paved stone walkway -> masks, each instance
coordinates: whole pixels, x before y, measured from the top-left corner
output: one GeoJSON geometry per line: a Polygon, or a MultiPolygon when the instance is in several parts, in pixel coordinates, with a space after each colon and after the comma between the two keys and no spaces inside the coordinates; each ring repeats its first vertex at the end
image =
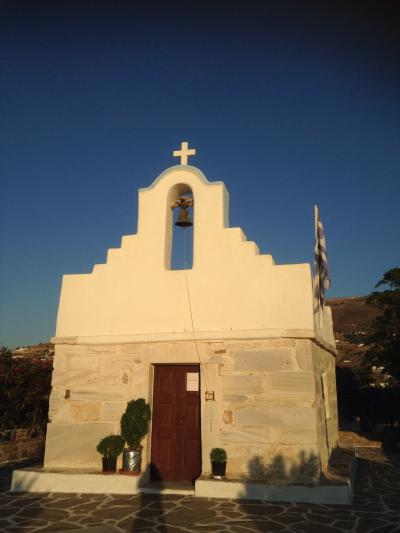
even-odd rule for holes
{"type": "MultiPolygon", "coordinates": [[[[387,456],[379,449],[358,448],[359,463],[354,502],[352,506],[281,503],[283,504],[199,498],[170,495],[137,495],[133,496],[107,495],[10,493],[6,491],[0,494],[0,531],[5,533],[18,532],[82,532],[99,533],[132,532],[182,533],[203,532],[245,533],[256,532],[316,533],[350,532],[361,533],[383,533],[400,532],[400,457],[387,456]]],[[[7,474],[3,472],[3,484],[7,484],[7,474]]]]}

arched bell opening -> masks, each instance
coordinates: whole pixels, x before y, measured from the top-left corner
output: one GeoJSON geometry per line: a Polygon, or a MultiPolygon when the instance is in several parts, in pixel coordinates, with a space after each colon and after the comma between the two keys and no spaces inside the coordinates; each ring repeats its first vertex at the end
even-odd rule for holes
{"type": "Polygon", "coordinates": [[[166,269],[175,270],[191,269],[193,265],[194,216],[194,202],[192,190],[187,184],[176,184],[171,189],[168,196],[167,217],[167,245],[166,256],[167,260],[166,269]]]}

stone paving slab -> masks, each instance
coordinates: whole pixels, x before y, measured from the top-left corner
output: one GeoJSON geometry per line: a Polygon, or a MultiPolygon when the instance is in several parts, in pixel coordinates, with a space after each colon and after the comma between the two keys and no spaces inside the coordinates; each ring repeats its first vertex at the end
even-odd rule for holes
{"type": "MultiPolygon", "coordinates": [[[[0,531],[6,533],[60,532],[111,533],[123,532],[188,533],[197,532],[250,533],[254,532],[315,533],[351,532],[358,533],[383,533],[400,532],[400,457],[386,454],[380,449],[360,448],[358,452],[358,471],[355,487],[355,497],[352,505],[328,505],[285,503],[199,498],[188,496],[144,494],[138,495],[58,494],[13,493],[6,490],[0,494],[0,531]]],[[[0,479],[6,489],[5,473],[0,471],[0,479]]]]}

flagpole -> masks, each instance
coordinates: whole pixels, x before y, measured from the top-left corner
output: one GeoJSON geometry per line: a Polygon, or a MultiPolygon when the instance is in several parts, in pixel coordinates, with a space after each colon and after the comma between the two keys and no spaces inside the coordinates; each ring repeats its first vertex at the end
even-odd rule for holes
{"type": "Polygon", "coordinates": [[[314,249],[314,263],[316,278],[318,281],[318,287],[319,285],[319,269],[318,269],[316,257],[317,257],[317,253],[318,231],[318,215],[319,217],[318,208],[316,204],[314,207],[314,228],[315,232],[314,249]]]}
{"type": "Polygon", "coordinates": [[[320,329],[322,326],[322,318],[321,299],[321,295],[320,276],[318,264],[317,259],[318,233],[318,226],[319,212],[318,207],[316,204],[314,207],[314,227],[315,231],[314,254],[315,278],[316,289],[317,291],[318,308],[319,324],[320,329]]]}

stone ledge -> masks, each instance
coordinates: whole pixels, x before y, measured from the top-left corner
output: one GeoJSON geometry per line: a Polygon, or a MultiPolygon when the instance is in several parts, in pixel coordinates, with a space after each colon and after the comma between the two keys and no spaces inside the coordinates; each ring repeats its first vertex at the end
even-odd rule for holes
{"type": "Polygon", "coordinates": [[[200,497],[217,498],[226,498],[240,500],[254,500],[288,502],[300,502],[322,504],[350,504],[352,501],[352,493],[350,481],[342,484],[316,485],[287,484],[277,485],[269,484],[261,482],[250,482],[217,480],[201,477],[195,481],[195,496],[200,497]]]}
{"type": "Polygon", "coordinates": [[[11,491],[18,492],[55,493],[82,493],[105,494],[136,494],[139,490],[139,483],[146,483],[145,475],[140,477],[119,475],[104,475],[100,472],[81,470],[77,469],[69,470],[52,470],[27,468],[25,469],[14,470],[12,478],[11,491]]]}
{"type": "MultiPolygon", "coordinates": [[[[123,494],[152,493],[193,495],[193,490],[176,488],[168,486],[160,488],[151,486],[145,477],[122,476],[118,474],[112,475],[103,475],[99,472],[93,472],[75,470],[67,471],[47,471],[43,469],[26,468],[13,471],[11,491],[16,492],[56,493],[123,494]]],[[[250,500],[304,502],[322,504],[351,504],[352,498],[351,483],[315,485],[299,484],[267,484],[263,482],[253,482],[213,480],[203,476],[195,481],[194,497],[225,498],[241,500],[250,500]]]]}
{"type": "Polygon", "coordinates": [[[293,481],[278,478],[268,481],[249,481],[237,479],[214,480],[207,476],[202,476],[195,481],[195,497],[213,497],[243,500],[253,500],[272,501],[325,504],[352,504],[353,490],[357,465],[356,456],[354,451],[343,449],[338,447],[331,454],[329,466],[317,482],[293,481]]]}
{"type": "MultiPolygon", "coordinates": [[[[334,356],[338,355],[336,347],[328,343],[313,329],[258,329],[256,330],[231,330],[209,331],[196,331],[195,334],[197,342],[207,342],[211,341],[220,342],[234,340],[296,339],[308,339],[313,341],[317,345],[331,353],[334,356]]],[[[49,340],[56,345],[104,345],[139,344],[151,342],[173,342],[194,341],[193,332],[147,332],[149,333],[137,334],[95,335],[85,336],[55,336],[49,340]]]]}
{"type": "MultiPolygon", "coordinates": [[[[90,344],[98,344],[102,345],[113,344],[130,344],[151,342],[190,341],[194,340],[193,332],[190,331],[186,332],[151,332],[140,334],[91,335],[89,336],[55,336],[50,339],[53,344],[77,344],[81,345],[90,344]]],[[[261,339],[286,338],[315,339],[315,330],[311,329],[258,329],[254,330],[230,330],[208,331],[195,331],[196,341],[218,341],[229,340],[252,339],[256,340],[261,339]]]]}
{"type": "Polygon", "coordinates": [[[355,455],[347,451],[339,450],[328,472],[321,476],[319,483],[296,483],[285,480],[277,480],[272,482],[258,481],[249,482],[241,480],[214,480],[207,476],[202,476],[195,481],[194,493],[187,484],[167,483],[163,484],[149,483],[149,475],[147,470],[140,477],[124,476],[118,474],[110,475],[102,475],[98,470],[28,468],[13,471],[11,491],[18,492],[58,493],[127,494],[147,493],[168,494],[186,494],[198,497],[290,502],[298,502],[322,504],[351,504],[352,500],[356,463],[355,455]]]}
{"type": "Polygon", "coordinates": [[[173,494],[194,496],[194,487],[189,483],[159,482],[149,482],[149,475],[146,471],[140,476],[125,476],[117,473],[112,475],[104,475],[98,471],[82,469],[29,468],[14,470],[12,480],[11,491],[17,492],[56,493],[111,494],[173,494]]]}

